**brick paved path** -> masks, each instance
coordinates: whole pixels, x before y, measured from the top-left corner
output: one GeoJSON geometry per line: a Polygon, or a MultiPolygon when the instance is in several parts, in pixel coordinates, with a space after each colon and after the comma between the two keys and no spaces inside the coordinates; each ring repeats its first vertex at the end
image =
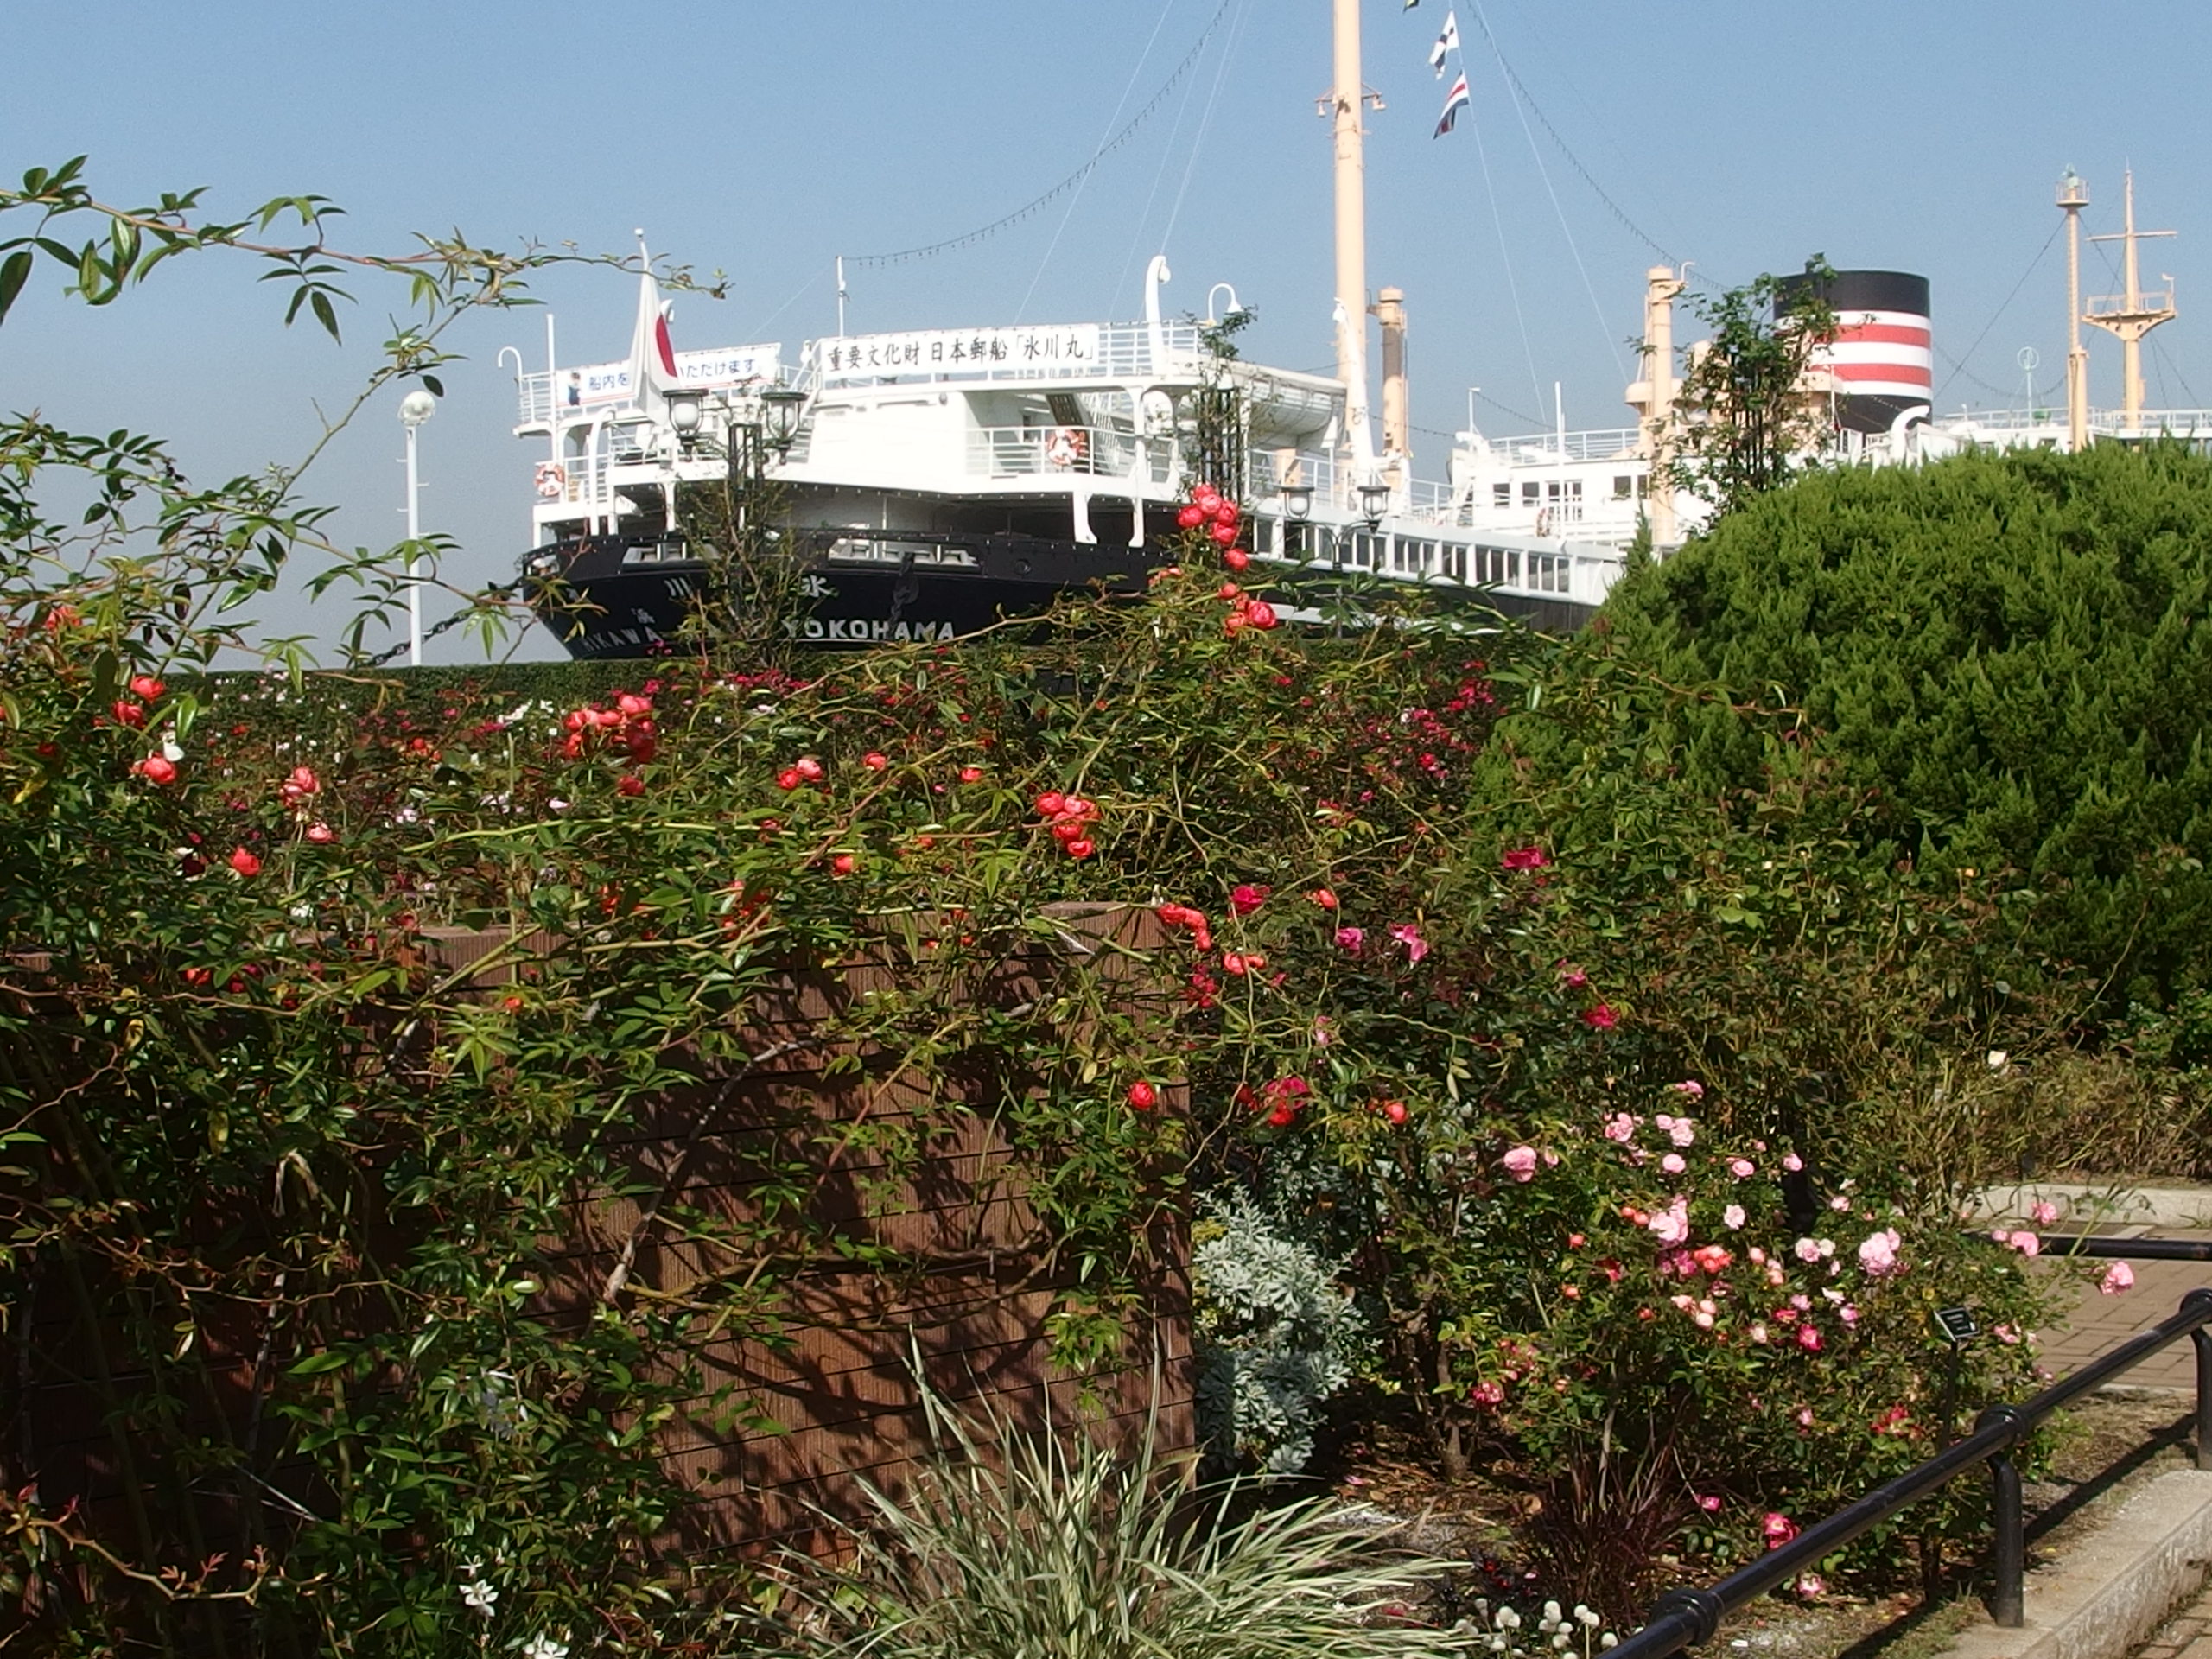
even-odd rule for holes
{"type": "Polygon", "coordinates": [[[2212,1590],[2209,1592],[2161,1627],[2145,1644],[2135,1649],[2130,1659],[2212,1659],[2212,1590]]]}
{"type": "MultiPolygon", "coordinates": [[[[2200,1286],[2212,1286],[2212,1262],[2129,1262],[2135,1274],[2134,1288],[2115,1296],[2101,1295],[2094,1282],[2068,1289],[2069,1308],[2060,1323],[2037,1334],[2042,1365],[2056,1377],[2063,1377],[2121,1341],[2173,1313],[2185,1292],[2200,1286]]],[[[2127,1386],[2194,1389],[2194,1344],[2183,1339],[2117,1381],[2127,1386]]],[[[2212,1230],[2162,1226],[2106,1230],[2117,1235],[2212,1239],[2212,1230]]],[[[2190,1658],[2212,1659],[2212,1644],[2190,1658]]],[[[2101,1260],[2088,1264],[2100,1269],[2106,1264],[2101,1260]]]]}

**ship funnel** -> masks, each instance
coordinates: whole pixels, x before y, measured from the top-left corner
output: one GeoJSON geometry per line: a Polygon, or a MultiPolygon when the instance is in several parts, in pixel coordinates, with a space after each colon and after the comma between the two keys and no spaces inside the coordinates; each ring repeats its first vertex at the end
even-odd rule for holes
{"type": "Polygon", "coordinates": [[[1837,421],[1845,430],[1870,435],[1889,432],[1897,416],[1913,406],[1932,404],[1932,344],[1929,283],[1924,276],[1886,270],[1840,270],[1821,282],[1806,275],[1784,278],[1776,300],[1776,315],[1781,317],[1798,295],[1811,288],[1834,311],[1834,338],[1813,353],[1808,367],[1816,377],[1824,372],[1832,389],[1837,421]]]}
{"type": "Polygon", "coordinates": [[[1403,290],[1392,286],[1379,290],[1374,313],[1379,321],[1382,344],[1382,434],[1384,455],[1392,461],[1409,465],[1411,450],[1409,400],[1406,359],[1406,320],[1403,290]]]}

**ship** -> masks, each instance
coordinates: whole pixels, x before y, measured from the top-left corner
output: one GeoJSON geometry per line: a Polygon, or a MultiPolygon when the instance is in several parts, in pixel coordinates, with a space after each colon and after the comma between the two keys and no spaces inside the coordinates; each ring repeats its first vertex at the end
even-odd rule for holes
{"type": "Polygon", "coordinates": [[[536,448],[531,547],[521,561],[525,599],[576,658],[645,656],[672,648],[726,582],[710,548],[685,518],[687,491],[722,487],[741,516],[772,498],[772,522],[743,528],[772,543],[795,578],[782,627],[798,642],[830,647],[956,639],[1039,609],[1069,589],[1137,590],[1160,562],[1193,483],[1210,483],[1245,505],[1246,549],[1275,575],[1414,586],[1554,630],[1579,626],[1604,601],[1646,506],[1649,435],[1638,429],[1502,445],[1462,432],[1441,480],[1415,476],[1404,353],[1405,296],[1389,286],[1370,297],[1364,271],[1358,19],[1352,0],[1335,0],[1336,373],[1266,366],[1220,349],[1238,314],[1230,284],[1212,285],[1206,318],[1167,314],[1167,258],[1151,259],[1137,320],[944,327],[677,352],[641,234],[637,318],[626,358],[568,365],[558,361],[550,319],[544,368],[518,374],[518,435],[536,448]],[[1382,345],[1381,433],[1370,411],[1365,349],[1372,317],[1382,345]]]}
{"type": "MultiPolygon", "coordinates": [[[[1241,315],[1230,283],[1211,286],[1206,316],[1168,315],[1166,257],[1150,260],[1138,320],[918,329],[677,352],[641,232],[637,315],[626,358],[563,366],[549,315],[544,368],[518,373],[518,436],[538,447],[522,592],[539,619],[575,658],[645,657],[676,648],[729,593],[728,536],[702,538],[685,514],[687,491],[722,490],[726,529],[785,575],[775,622],[794,644],[831,648],[953,641],[1041,610],[1068,590],[1139,591],[1167,550],[1192,486],[1210,483],[1243,505],[1243,543],[1268,576],[1325,593],[1395,583],[1560,632],[1594,615],[1639,540],[1662,557],[1701,526],[1708,510],[1677,467],[1686,419],[1673,321],[1688,271],[1661,264],[1645,272],[1639,377],[1624,393],[1634,423],[1596,429],[1487,435],[1473,422],[1454,435],[1440,480],[1414,472],[1402,290],[1367,288],[1357,0],[1333,0],[1335,74],[1327,99],[1335,149],[1335,373],[1269,367],[1223,348],[1241,315]],[[1381,340],[1379,431],[1369,403],[1369,321],[1381,340]]],[[[2128,406],[2116,420],[2091,415],[2078,337],[2069,360],[2070,424],[2000,412],[1932,421],[1934,354],[1928,279],[1905,271],[1843,270],[1819,277],[1835,327],[1814,354],[1802,390],[1827,410],[1821,460],[1840,464],[1913,464],[1967,448],[2080,444],[2175,429],[2140,409],[2134,340],[2171,312],[2171,297],[2138,291],[2131,178],[2127,214],[2128,295],[2070,311],[2128,341],[2128,406]]],[[[2073,235],[2087,192],[2069,169],[2059,195],[2073,235]]]]}

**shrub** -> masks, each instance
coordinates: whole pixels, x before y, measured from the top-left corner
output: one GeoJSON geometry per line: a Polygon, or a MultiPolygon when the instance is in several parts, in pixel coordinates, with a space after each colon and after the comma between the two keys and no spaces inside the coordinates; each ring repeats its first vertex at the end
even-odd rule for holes
{"type": "Polygon", "coordinates": [[[2212,462],[2178,445],[2104,445],[2079,454],[1970,454],[1923,467],[1823,471],[1745,505],[1668,561],[1620,584],[1600,620],[1626,658],[1671,686],[1719,685],[1727,701],[1655,701],[1646,722],[1700,789],[1758,789],[1767,771],[1798,765],[1808,737],[1875,806],[1869,827],[1900,855],[1971,880],[2003,870],[2009,924],[2024,948],[2104,982],[2108,1015],[2206,983],[2212,913],[2212,760],[2201,744],[2198,713],[2212,697],[2212,645],[2202,623],[2212,578],[2212,462]],[[1732,718],[1726,703],[1787,705],[1803,728],[1793,734],[1732,718]]]}

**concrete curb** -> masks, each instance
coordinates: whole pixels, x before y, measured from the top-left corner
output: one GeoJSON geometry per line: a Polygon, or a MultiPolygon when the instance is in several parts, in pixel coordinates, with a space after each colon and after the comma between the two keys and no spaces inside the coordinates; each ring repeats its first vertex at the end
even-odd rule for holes
{"type": "Polygon", "coordinates": [[[2044,1201],[2059,1208],[2063,1226],[2113,1229],[2150,1226],[2190,1229],[2212,1227],[2212,1187],[2196,1185],[2128,1187],[2056,1183],[2030,1183],[2010,1186],[1992,1186],[1973,1196],[1968,1218],[1979,1221],[2005,1219],[2024,1223],[2032,1205],[2044,1201]]]}
{"type": "Polygon", "coordinates": [[[2014,1631],[1984,1624],[1971,1629],[1945,1650],[1942,1659],[2122,1659],[2203,1589],[2212,1561],[2212,1471],[2179,1471],[2158,1478],[2126,1501],[2109,1521],[2062,1559],[2028,1575],[2025,1586],[2026,1627],[2014,1631]]]}

